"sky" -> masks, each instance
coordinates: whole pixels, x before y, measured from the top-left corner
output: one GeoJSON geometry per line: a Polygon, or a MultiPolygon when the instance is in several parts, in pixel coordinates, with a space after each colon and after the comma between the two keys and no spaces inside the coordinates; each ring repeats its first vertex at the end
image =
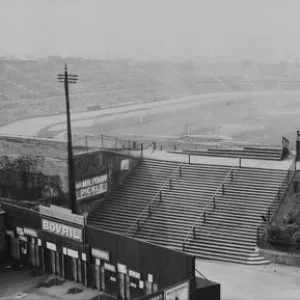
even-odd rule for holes
{"type": "Polygon", "coordinates": [[[300,0],[0,0],[0,33],[1,39],[0,56],[9,55],[22,56],[26,55],[41,56],[57,55],[64,56],[75,56],[101,58],[122,57],[131,58],[139,60],[155,60],[166,59],[173,60],[204,59],[216,60],[222,57],[227,60],[239,60],[243,59],[258,60],[280,60],[285,59],[289,56],[294,59],[300,57],[300,22],[299,14],[300,10],[300,0]]]}

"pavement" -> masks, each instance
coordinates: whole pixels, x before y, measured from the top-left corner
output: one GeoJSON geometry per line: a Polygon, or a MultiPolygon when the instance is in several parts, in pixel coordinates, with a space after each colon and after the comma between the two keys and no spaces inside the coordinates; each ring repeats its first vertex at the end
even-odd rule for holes
{"type": "Polygon", "coordinates": [[[206,260],[196,259],[196,268],[210,280],[217,282],[221,284],[221,300],[293,300],[300,299],[300,268],[274,264],[259,266],[251,266],[206,260]]]}
{"type": "MultiPolygon", "coordinates": [[[[291,165],[293,161],[291,158],[280,161],[260,160],[246,159],[242,159],[241,162],[242,167],[261,168],[281,170],[288,170],[291,165]]],[[[218,165],[235,166],[239,166],[239,160],[240,159],[236,158],[215,157],[196,155],[190,155],[190,162],[192,163],[199,164],[218,165]]],[[[143,158],[149,158],[159,160],[172,161],[179,162],[177,163],[183,162],[188,163],[188,155],[184,154],[179,154],[169,153],[165,151],[161,150],[154,151],[150,149],[151,150],[143,150],[143,158]]],[[[140,158],[140,151],[135,151],[131,150],[130,154],[140,158]]]]}
{"type": "Polygon", "coordinates": [[[100,300],[106,295],[100,291],[84,287],[83,285],[69,281],[65,281],[61,286],[41,287],[40,284],[57,276],[51,275],[47,275],[33,276],[29,270],[12,270],[8,271],[0,270],[0,300],[11,300],[15,299],[34,300],[53,300],[57,299],[62,300],[84,300],[95,299],[96,296],[101,296],[100,300]],[[82,292],[75,294],[70,294],[66,293],[72,288],[77,288],[82,289],[82,292]]]}

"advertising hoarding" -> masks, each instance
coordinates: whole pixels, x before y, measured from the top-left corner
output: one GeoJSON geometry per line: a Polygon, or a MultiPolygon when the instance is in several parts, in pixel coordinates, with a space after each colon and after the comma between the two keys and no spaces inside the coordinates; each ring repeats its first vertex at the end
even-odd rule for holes
{"type": "Polygon", "coordinates": [[[108,189],[108,175],[106,174],[102,174],[104,175],[95,176],[91,178],[86,179],[79,181],[76,182],[76,196],[77,200],[81,200],[87,198],[105,193],[108,189]]]}

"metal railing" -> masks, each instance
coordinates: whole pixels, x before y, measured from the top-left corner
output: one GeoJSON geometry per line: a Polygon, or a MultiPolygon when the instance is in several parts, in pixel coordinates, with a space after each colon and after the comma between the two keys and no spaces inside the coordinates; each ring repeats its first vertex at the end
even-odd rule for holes
{"type": "Polygon", "coordinates": [[[185,251],[185,246],[189,238],[193,231],[193,237],[194,239],[196,234],[195,231],[196,226],[202,217],[205,219],[206,210],[207,210],[209,206],[213,203],[213,210],[216,206],[215,202],[215,198],[219,192],[222,187],[223,191],[223,195],[224,193],[224,185],[229,175],[232,182],[233,178],[233,171],[235,167],[235,165],[233,165],[223,180],[214,194],[208,202],[196,220],[193,224],[187,235],[184,240],[182,244],[183,251],[185,251]]]}
{"type": "Polygon", "coordinates": [[[160,197],[160,202],[162,197],[161,193],[168,183],[170,182],[170,189],[171,187],[171,179],[175,173],[179,170],[181,176],[181,167],[184,162],[183,161],[179,163],[179,164],[174,170],[168,178],[164,183],[161,188],[160,188],[149,202],[142,212],[140,214],[134,221],[130,227],[125,234],[125,235],[129,235],[132,231],[135,225],[137,225],[137,233],[140,229],[141,224],[140,220],[143,215],[148,211],[148,215],[152,213],[151,208],[151,206],[158,196],[160,197]]]}
{"type": "Polygon", "coordinates": [[[289,168],[282,182],[278,188],[275,196],[271,203],[268,207],[267,214],[267,222],[263,222],[259,225],[257,227],[257,244],[261,244],[260,243],[264,236],[267,228],[269,224],[273,221],[281,202],[284,198],[294,178],[296,171],[296,162],[295,159],[289,168]]]}

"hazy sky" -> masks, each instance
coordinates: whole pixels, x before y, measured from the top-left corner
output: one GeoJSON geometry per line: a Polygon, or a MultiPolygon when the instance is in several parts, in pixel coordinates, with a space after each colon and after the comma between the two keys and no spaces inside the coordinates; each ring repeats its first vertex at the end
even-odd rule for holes
{"type": "Polygon", "coordinates": [[[140,59],[187,59],[205,56],[216,57],[222,54],[227,60],[248,58],[257,60],[268,58],[272,60],[286,58],[288,53],[294,58],[300,54],[300,0],[116,0],[0,0],[0,32],[1,40],[0,55],[35,55],[39,56],[54,55],[73,55],[103,57],[116,55],[140,59]]]}

